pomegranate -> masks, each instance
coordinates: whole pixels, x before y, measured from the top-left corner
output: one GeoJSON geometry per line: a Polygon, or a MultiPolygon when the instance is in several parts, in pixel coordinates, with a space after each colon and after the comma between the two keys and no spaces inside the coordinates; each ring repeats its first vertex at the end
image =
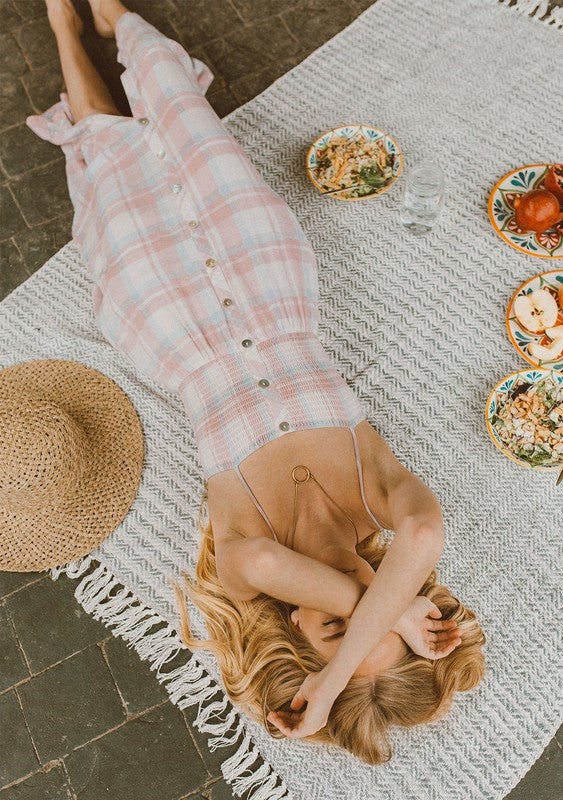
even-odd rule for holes
{"type": "Polygon", "coordinates": [[[514,218],[517,225],[524,230],[538,232],[543,232],[554,226],[563,216],[560,210],[558,198],[550,191],[545,189],[536,189],[514,198],[513,205],[516,210],[514,218]]]}
{"type": "Polygon", "coordinates": [[[545,177],[543,183],[545,188],[550,191],[556,196],[560,203],[563,203],[563,164],[553,164],[545,177]]]}

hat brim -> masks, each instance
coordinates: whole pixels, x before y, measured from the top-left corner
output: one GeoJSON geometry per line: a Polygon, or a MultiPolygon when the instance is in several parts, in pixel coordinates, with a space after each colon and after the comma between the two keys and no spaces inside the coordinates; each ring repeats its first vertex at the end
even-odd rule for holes
{"type": "Polygon", "coordinates": [[[15,513],[0,505],[0,571],[37,571],[65,564],[92,551],[123,521],[136,497],[141,479],[144,456],[144,437],[140,419],[130,399],[114,380],[102,373],[79,362],[56,360],[34,360],[13,365],[0,371],[0,400],[19,398],[24,393],[28,397],[58,404],[81,426],[90,443],[91,458],[87,468],[78,480],[72,495],[39,511],[15,513]]]}

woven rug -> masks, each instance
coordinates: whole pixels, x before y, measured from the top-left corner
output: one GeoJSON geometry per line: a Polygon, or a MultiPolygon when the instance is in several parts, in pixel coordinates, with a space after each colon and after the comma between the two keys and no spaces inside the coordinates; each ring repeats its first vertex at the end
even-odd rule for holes
{"type": "MultiPolygon", "coordinates": [[[[92,555],[50,572],[77,579],[76,596],[87,611],[108,624],[147,660],[177,705],[198,705],[197,727],[211,735],[212,748],[237,741],[240,747],[222,766],[236,793],[249,789],[253,800],[288,798],[296,800],[496,800],[504,797],[528,770],[555,733],[560,717],[561,649],[557,631],[561,587],[554,566],[558,562],[563,486],[556,488],[554,472],[528,471],[505,458],[490,442],[484,424],[484,405],[490,388],[505,374],[524,367],[504,329],[504,310],[514,288],[551,263],[515,252],[494,233],[485,212],[489,192],[498,178],[520,164],[561,160],[562,141],[554,78],[563,57],[561,8],[548,14],[547,3],[520,0],[515,8],[488,0],[379,0],[352,24],[260,95],[225,118],[226,124],[273,187],[296,212],[319,257],[321,339],[366,407],[369,418],[404,464],[431,485],[443,507],[447,543],[437,566],[439,580],[476,613],[486,636],[487,675],[473,691],[457,695],[449,715],[433,724],[391,731],[395,756],[384,766],[370,767],[341,749],[274,738],[227,703],[215,660],[202,652],[185,666],[167,671],[167,664],[182,647],[175,631],[179,621],[170,579],[194,568],[197,551],[196,516],[203,487],[194,439],[179,399],[140,374],[97,330],[91,308],[92,281],[71,242],[0,304],[0,367],[37,357],[78,360],[111,376],[132,399],[144,425],[147,458],[138,495],[124,522],[92,555]],[[398,218],[401,181],[382,197],[351,204],[320,196],[304,174],[307,145],[321,132],[337,125],[364,120],[390,133],[403,149],[407,168],[426,155],[440,160],[447,173],[447,199],[438,227],[423,239],[402,231],[398,218]]],[[[204,636],[203,619],[195,615],[195,631],[204,636]]]]}

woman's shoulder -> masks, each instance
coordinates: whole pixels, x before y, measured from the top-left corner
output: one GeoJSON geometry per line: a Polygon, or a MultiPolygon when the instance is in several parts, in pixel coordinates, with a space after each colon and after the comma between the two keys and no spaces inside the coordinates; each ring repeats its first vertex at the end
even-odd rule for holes
{"type": "Polygon", "coordinates": [[[381,491],[386,493],[394,483],[408,473],[409,471],[396,456],[385,440],[368,420],[363,420],[355,429],[358,439],[362,462],[366,476],[369,470],[371,479],[377,481],[381,491]]]}
{"type": "Polygon", "coordinates": [[[216,549],[226,542],[271,536],[265,523],[257,511],[244,489],[234,469],[229,469],[212,476],[208,481],[208,511],[216,549]],[[262,522],[266,530],[261,530],[262,522]]]}

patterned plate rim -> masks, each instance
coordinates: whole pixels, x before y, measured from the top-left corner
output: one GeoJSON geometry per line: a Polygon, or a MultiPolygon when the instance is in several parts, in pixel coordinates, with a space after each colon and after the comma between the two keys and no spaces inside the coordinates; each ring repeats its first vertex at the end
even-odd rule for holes
{"type": "Polygon", "coordinates": [[[563,356],[557,359],[557,365],[561,361],[561,366],[550,365],[548,366],[540,366],[538,361],[533,361],[531,357],[525,354],[513,336],[509,323],[514,301],[517,295],[530,283],[538,278],[550,275],[559,274],[563,275],[563,269],[556,269],[539,273],[533,276],[520,285],[513,294],[508,305],[505,317],[505,322],[508,334],[511,341],[520,355],[530,364],[538,369],[545,369],[559,371],[563,371],[563,356]]]}
{"type": "MultiPolygon", "coordinates": [[[[401,174],[403,165],[403,161],[402,150],[394,139],[384,131],[374,126],[363,123],[347,123],[349,124],[340,125],[328,130],[321,134],[313,141],[308,150],[306,156],[306,171],[309,178],[315,187],[323,194],[338,200],[350,201],[363,200],[379,196],[385,193],[396,181],[401,174]],[[308,166],[311,153],[321,138],[340,130],[354,127],[367,128],[381,134],[394,144],[399,160],[399,167],[397,173],[387,185],[380,191],[367,195],[359,197],[341,197],[340,193],[330,194],[324,192],[312,174],[312,170],[308,166]]],[[[348,191],[354,187],[348,187],[341,191],[348,191]]]]}
{"type": "Polygon", "coordinates": [[[500,451],[516,463],[524,467],[531,469],[548,471],[556,469],[563,470],[563,462],[547,466],[530,464],[520,459],[503,446],[498,442],[489,419],[491,403],[498,389],[505,381],[518,376],[525,376],[531,373],[537,373],[538,377],[530,381],[536,383],[550,375],[554,375],[557,383],[563,384],[563,375],[555,370],[550,370],[538,368],[536,369],[526,369],[520,370],[507,374],[500,380],[497,383],[491,391],[486,402],[485,409],[485,419],[488,433],[493,442],[500,451]]]}
{"type": "Polygon", "coordinates": [[[491,191],[487,205],[488,215],[493,228],[504,241],[519,251],[531,256],[540,258],[555,259],[563,258],[563,252],[559,255],[552,256],[548,254],[534,253],[521,247],[510,240],[499,228],[495,220],[492,212],[492,208],[497,190],[502,182],[512,175],[522,170],[537,167],[551,167],[552,163],[537,163],[531,164],[523,165],[507,173],[498,180],[491,191]]]}

